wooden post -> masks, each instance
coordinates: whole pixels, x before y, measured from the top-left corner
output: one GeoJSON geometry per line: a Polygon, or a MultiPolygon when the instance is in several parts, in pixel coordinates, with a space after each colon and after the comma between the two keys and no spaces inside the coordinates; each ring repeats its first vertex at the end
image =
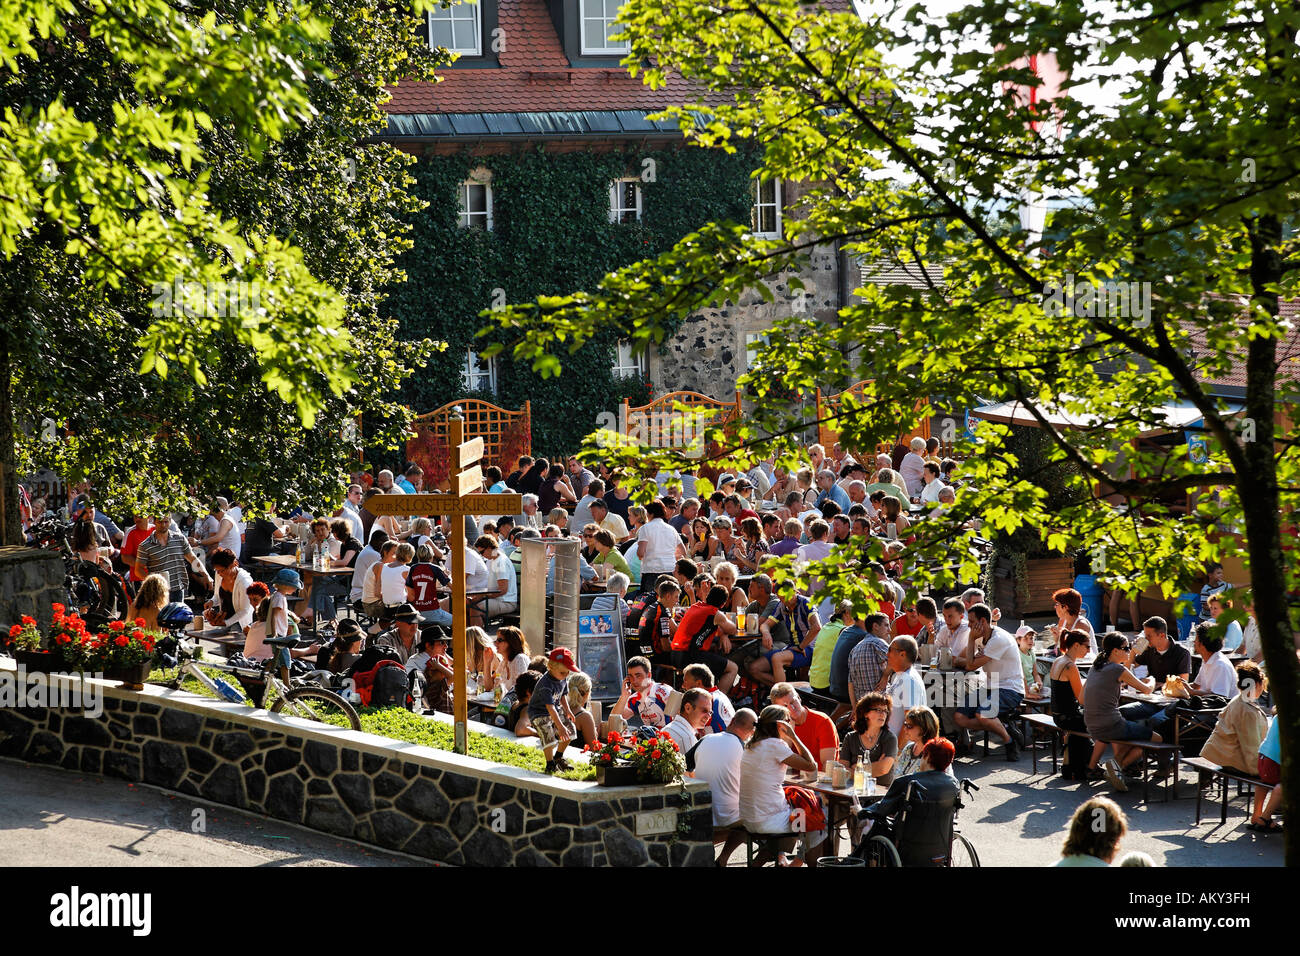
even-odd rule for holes
{"type": "MultiPolygon", "coordinates": [[[[454,682],[453,687],[455,753],[467,754],[468,703],[467,698],[467,651],[466,628],[467,622],[465,564],[465,522],[463,514],[453,515],[451,522],[452,573],[454,682]]],[[[464,439],[464,421],[456,407],[449,421],[449,448],[453,456],[464,439]]],[[[458,461],[453,460],[454,472],[459,473],[458,461]]],[[[457,475],[451,475],[453,486],[457,475]]]]}

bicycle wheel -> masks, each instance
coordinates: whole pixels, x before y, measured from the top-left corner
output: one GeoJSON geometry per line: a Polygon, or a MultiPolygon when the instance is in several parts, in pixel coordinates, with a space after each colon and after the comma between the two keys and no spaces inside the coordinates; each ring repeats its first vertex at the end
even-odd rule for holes
{"type": "Polygon", "coordinates": [[[358,731],[362,730],[359,716],[353,706],[337,694],[323,688],[301,687],[291,690],[274,700],[270,708],[271,712],[317,721],[358,731]]]}
{"type": "Polygon", "coordinates": [[[77,561],[71,568],[67,582],[68,590],[74,601],[73,606],[77,608],[90,627],[95,628],[102,627],[112,621],[124,619],[129,606],[129,601],[124,584],[119,576],[87,561],[77,561]]]}
{"type": "Polygon", "coordinates": [[[956,833],[951,848],[950,867],[961,868],[980,867],[979,859],[974,847],[962,834],[956,833]]]}
{"type": "Polygon", "coordinates": [[[868,867],[902,868],[901,859],[894,844],[887,837],[878,834],[870,836],[862,852],[868,867]]]}

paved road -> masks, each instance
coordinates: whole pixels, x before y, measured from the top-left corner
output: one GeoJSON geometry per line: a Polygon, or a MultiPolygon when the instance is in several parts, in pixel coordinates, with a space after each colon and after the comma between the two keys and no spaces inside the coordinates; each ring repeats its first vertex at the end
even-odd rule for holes
{"type": "Polygon", "coordinates": [[[0,866],[160,867],[221,866],[418,866],[420,861],[255,816],[118,780],[0,759],[0,866]],[[196,808],[201,811],[206,832],[194,832],[196,808]]]}
{"type": "MultiPolygon", "coordinates": [[[[1058,859],[1068,823],[1075,809],[1093,795],[1109,796],[1124,809],[1130,827],[1120,851],[1140,850],[1150,855],[1160,867],[1191,867],[1284,866],[1282,835],[1259,835],[1245,829],[1247,797],[1230,802],[1227,826],[1220,826],[1218,802],[1204,804],[1201,826],[1194,826],[1195,792],[1186,771],[1179,789],[1182,798],[1162,804],[1159,790],[1152,789],[1152,803],[1143,805],[1140,786],[1127,793],[1116,793],[1104,782],[1089,784],[1066,782],[1051,774],[1050,756],[1039,761],[1039,775],[1032,777],[1030,757],[1024,753],[1016,764],[1006,762],[999,747],[993,747],[988,758],[958,758],[957,776],[969,778],[980,787],[959,817],[960,829],[975,846],[983,867],[1038,867],[1051,865],[1058,859]]],[[[729,864],[744,866],[744,850],[733,855],[729,864]]]]}

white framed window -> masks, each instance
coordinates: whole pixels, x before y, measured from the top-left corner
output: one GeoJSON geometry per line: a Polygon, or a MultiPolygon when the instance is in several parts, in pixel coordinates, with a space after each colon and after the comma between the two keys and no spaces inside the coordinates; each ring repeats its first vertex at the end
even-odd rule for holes
{"type": "Polygon", "coordinates": [[[741,365],[742,374],[751,370],[756,363],[757,352],[769,344],[769,332],[753,332],[743,334],[744,350],[744,355],[741,365]]]}
{"type": "Polygon", "coordinates": [[[613,371],[614,377],[644,379],[646,375],[646,357],[645,353],[634,355],[630,341],[621,341],[617,343],[615,363],[613,371]]]}
{"type": "Polygon", "coordinates": [[[782,235],[782,182],[778,179],[757,179],[755,183],[755,201],[752,213],[752,223],[755,234],[764,238],[780,239],[782,235]]]}
{"type": "Polygon", "coordinates": [[[481,56],[481,37],[480,2],[444,4],[428,11],[429,44],[431,49],[442,48],[464,55],[481,56]]]}
{"type": "Polygon", "coordinates": [[[610,186],[610,221],[614,223],[628,223],[641,221],[642,202],[639,178],[627,177],[613,181],[610,186]]]}
{"type": "Polygon", "coordinates": [[[463,370],[463,383],[467,391],[474,392],[484,392],[495,394],[497,390],[496,367],[496,357],[486,358],[467,348],[465,364],[463,370]]]}
{"type": "Polygon", "coordinates": [[[493,224],[491,183],[472,178],[460,185],[460,200],[459,225],[463,228],[478,229],[491,232],[493,224]]]}
{"type": "Polygon", "coordinates": [[[583,54],[619,54],[628,52],[629,46],[628,41],[612,42],[609,37],[622,32],[622,26],[616,23],[617,12],[624,0],[580,0],[581,38],[581,49],[583,54]]]}

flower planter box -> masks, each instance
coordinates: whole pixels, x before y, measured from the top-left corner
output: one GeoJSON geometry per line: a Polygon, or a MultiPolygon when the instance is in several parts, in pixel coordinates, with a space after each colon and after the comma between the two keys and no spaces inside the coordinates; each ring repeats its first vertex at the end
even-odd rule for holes
{"type": "Polygon", "coordinates": [[[23,665],[28,673],[49,673],[67,669],[61,655],[50,652],[38,652],[14,649],[12,653],[19,664],[23,665]]]}
{"type": "Polygon", "coordinates": [[[143,689],[143,685],[151,670],[151,662],[146,662],[132,667],[110,670],[105,672],[105,679],[119,681],[124,689],[139,691],[143,689]]]}
{"type": "Polygon", "coordinates": [[[629,786],[638,784],[637,768],[630,766],[612,766],[608,767],[596,767],[596,779],[599,786],[611,787],[616,786],[629,786]]]}

